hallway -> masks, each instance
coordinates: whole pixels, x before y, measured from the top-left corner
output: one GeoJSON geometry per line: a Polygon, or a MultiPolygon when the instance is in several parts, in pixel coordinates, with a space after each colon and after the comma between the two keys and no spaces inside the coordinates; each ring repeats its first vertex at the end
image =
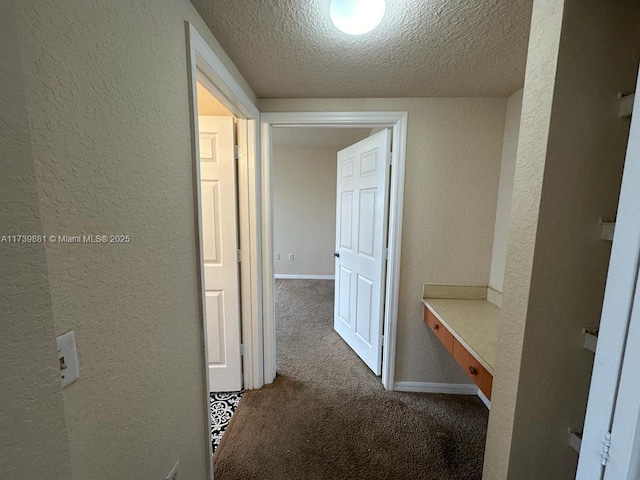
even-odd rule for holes
{"type": "Polygon", "coordinates": [[[477,397],[390,392],[384,390],[379,380],[333,330],[333,280],[276,280],[276,300],[278,377],[273,384],[245,393],[214,458],[216,480],[257,479],[381,479],[394,478],[417,479],[480,479],[488,412],[477,397]]]}

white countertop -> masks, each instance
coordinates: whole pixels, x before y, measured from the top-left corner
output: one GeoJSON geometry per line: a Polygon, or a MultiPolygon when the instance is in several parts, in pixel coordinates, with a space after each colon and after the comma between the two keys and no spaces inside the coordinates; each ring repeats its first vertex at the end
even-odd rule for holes
{"type": "Polygon", "coordinates": [[[465,348],[494,376],[495,370],[495,360],[500,308],[485,300],[474,300],[431,298],[424,298],[423,303],[442,323],[465,348]]]}

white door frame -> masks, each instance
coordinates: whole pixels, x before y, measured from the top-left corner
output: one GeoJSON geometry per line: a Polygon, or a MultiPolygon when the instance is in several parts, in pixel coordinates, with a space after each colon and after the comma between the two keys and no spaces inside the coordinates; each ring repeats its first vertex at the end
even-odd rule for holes
{"type": "MultiPolygon", "coordinates": [[[[201,82],[238,120],[238,138],[240,150],[238,173],[239,244],[241,249],[240,275],[241,293],[242,341],[244,345],[243,368],[243,382],[246,389],[260,388],[263,384],[262,330],[261,326],[262,302],[260,265],[262,260],[262,251],[260,247],[260,200],[259,196],[260,134],[257,124],[260,118],[258,109],[217,56],[212,51],[193,26],[186,21],[188,61],[189,96],[191,111],[192,156],[194,168],[194,189],[195,219],[194,226],[198,243],[197,252],[198,286],[201,292],[200,303],[200,312],[203,329],[203,380],[205,409],[209,416],[209,395],[208,364],[205,325],[204,272],[202,268],[202,247],[199,157],[199,137],[196,83],[201,82]]],[[[207,451],[211,451],[210,419],[203,426],[206,431],[207,451]]],[[[208,477],[213,479],[213,463],[210,455],[208,477]]]]}
{"type": "Polygon", "coordinates": [[[393,128],[392,141],[392,166],[390,184],[389,225],[389,258],[387,266],[386,280],[382,377],[382,384],[388,390],[393,390],[395,367],[400,266],[405,167],[406,159],[407,112],[301,112],[261,113],[262,151],[262,176],[263,288],[264,366],[264,383],[272,383],[276,376],[275,316],[274,301],[273,232],[272,168],[272,154],[271,131],[273,127],[389,127],[393,128]]]}

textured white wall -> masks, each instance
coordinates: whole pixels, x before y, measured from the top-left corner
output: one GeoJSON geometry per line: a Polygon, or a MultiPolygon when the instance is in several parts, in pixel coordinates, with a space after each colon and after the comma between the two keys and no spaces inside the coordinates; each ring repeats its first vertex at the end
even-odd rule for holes
{"type": "Polygon", "coordinates": [[[640,6],[634,1],[609,2],[602,0],[535,0],[534,7],[509,234],[497,367],[485,460],[484,479],[507,479],[574,478],[578,455],[567,446],[567,427],[580,428],[583,424],[594,355],[582,347],[581,327],[599,324],[611,243],[600,240],[598,218],[615,214],[629,126],[628,119],[617,119],[616,91],[633,91],[640,55],[640,6]]]}
{"type": "MultiPolygon", "coordinates": [[[[52,307],[56,333],[75,329],[80,365],[80,380],[63,391],[73,476],[75,480],[135,478],[162,479],[179,458],[182,479],[204,479],[209,458],[204,383],[203,339],[198,286],[186,49],[185,19],[192,22],[211,47],[246,86],[187,0],[118,2],[49,0],[39,1],[16,1],[17,37],[2,46],[20,49],[29,118],[43,232],[51,234],[131,234],[130,245],[49,245],[46,250],[52,307]]],[[[34,348],[28,356],[45,355],[34,348]]]]}
{"type": "Polygon", "coordinates": [[[280,253],[280,260],[274,260],[275,274],[314,275],[334,275],[334,263],[332,255],[335,246],[336,170],[336,160],[337,148],[313,148],[282,145],[273,148],[272,177],[274,224],[274,253],[280,253]],[[294,261],[288,260],[288,253],[294,253],[294,261]]]}
{"type": "Polygon", "coordinates": [[[507,240],[515,171],[522,104],[523,90],[521,89],[510,96],[508,100],[504,134],[496,215],[494,230],[492,261],[489,286],[502,293],[507,249],[507,240]]]}
{"type": "MultiPolygon", "coordinates": [[[[44,244],[16,244],[0,243],[0,313],[0,418],[0,478],[8,479],[70,480],[71,476],[70,456],[61,385],[58,370],[52,306],[44,244]]],[[[24,83],[21,70],[19,50],[15,48],[16,25],[13,4],[4,5],[0,22],[0,95],[2,102],[0,114],[0,235],[33,234],[39,235],[43,233],[26,106],[24,83]]]]}
{"type": "Polygon", "coordinates": [[[408,99],[290,99],[260,100],[259,105],[261,112],[294,111],[352,111],[375,110],[409,111],[408,135],[399,308],[396,368],[396,381],[468,383],[467,377],[423,323],[421,297],[424,283],[487,285],[490,271],[492,244],[507,98],[412,98],[408,99]]]}

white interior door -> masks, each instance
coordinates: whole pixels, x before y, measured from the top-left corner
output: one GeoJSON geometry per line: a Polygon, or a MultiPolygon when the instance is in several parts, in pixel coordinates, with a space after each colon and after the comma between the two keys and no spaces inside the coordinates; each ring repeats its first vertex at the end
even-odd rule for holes
{"type": "Polygon", "coordinates": [[[390,131],[386,129],[339,152],[337,156],[337,188],[334,329],[358,355],[377,376],[381,374],[385,279],[389,173],[390,131]]]}
{"type": "Polygon", "coordinates": [[[210,390],[214,392],[237,391],[242,389],[239,282],[236,176],[234,125],[232,117],[199,116],[199,141],[201,196],[201,222],[205,299],[205,316],[210,390]]]}
{"type": "Polygon", "coordinates": [[[620,197],[597,346],[578,467],[577,480],[637,480],[640,476],[639,454],[640,386],[637,370],[640,360],[640,285],[638,278],[640,254],[640,101],[636,100],[633,111],[620,197]],[[607,462],[603,462],[603,450],[605,439],[609,432],[611,436],[607,462]]]}

